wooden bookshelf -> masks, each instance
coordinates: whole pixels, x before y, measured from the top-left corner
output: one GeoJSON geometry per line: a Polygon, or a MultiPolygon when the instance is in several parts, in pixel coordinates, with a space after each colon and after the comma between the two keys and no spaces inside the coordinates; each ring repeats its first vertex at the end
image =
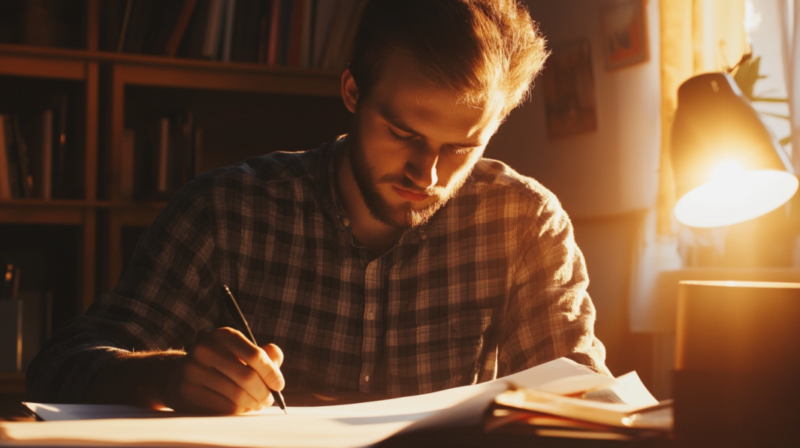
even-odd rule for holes
{"type": "MultiPolygon", "coordinates": [[[[137,197],[123,190],[120,178],[141,178],[140,167],[125,164],[123,137],[126,129],[140,127],[172,108],[195,108],[198,123],[204,127],[203,170],[232,163],[276,150],[299,150],[312,148],[347,131],[351,117],[339,99],[340,72],[273,66],[255,63],[224,62],[99,51],[101,10],[101,0],[85,0],[85,44],[80,48],[39,47],[30,45],[0,43],[0,83],[35,90],[40,83],[68,89],[76,108],[70,109],[75,125],[70,130],[75,143],[76,169],[70,174],[75,187],[65,199],[0,199],[0,231],[12,229],[0,234],[0,255],[20,233],[35,244],[37,236],[51,233],[51,228],[75,240],[65,246],[75,250],[51,254],[54,249],[32,247],[53,256],[52,264],[74,266],[75,278],[60,283],[66,291],[54,291],[53,300],[75,302],[54,307],[55,324],[87,309],[97,296],[111,289],[119,278],[126,261],[123,256],[132,239],[149,225],[166,205],[166,200],[137,197]]],[[[0,395],[24,393],[24,373],[0,373],[0,395]]],[[[5,101],[0,88],[0,106],[5,101]]]]}

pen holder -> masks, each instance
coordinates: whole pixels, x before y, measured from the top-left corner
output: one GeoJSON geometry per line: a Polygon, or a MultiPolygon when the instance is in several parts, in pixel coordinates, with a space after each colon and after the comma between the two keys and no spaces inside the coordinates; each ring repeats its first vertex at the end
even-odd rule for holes
{"type": "Polygon", "coordinates": [[[800,440],[800,382],[796,379],[800,368],[800,283],[740,282],[698,282],[680,282],[678,297],[676,354],[674,378],[674,430],[676,439],[690,446],[717,446],[724,441],[724,446],[780,446],[800,440]]]}
{"type": "Polygon", "coordinates": [[[0,372],[20,372],[22,369],[22,335],[23,301],[15,299],[0,299],[0,372]]]}

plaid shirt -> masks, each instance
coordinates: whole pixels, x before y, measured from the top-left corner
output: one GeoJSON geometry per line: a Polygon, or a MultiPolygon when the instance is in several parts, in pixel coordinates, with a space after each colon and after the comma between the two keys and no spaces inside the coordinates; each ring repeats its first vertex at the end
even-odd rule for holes
{"type": "Polygon", "coordinates": [[[502,376],[564,356],[605,373],[603,345],[593,336],[595,310],[586,290],[588,280],[582,255],[575,243],[570,222],[554,195],[532,179],[519,175],[501,162],[485,159],[478,162],[463,188],[425,225],[405,232],[390,251],[376,258],[352,236],[349,221],[336,194],[333,155],[339,143],[334,142],[303,153],[274,153],[201,175],[180,192],[143,236],[131,263],[115,290],[99,299],[85,314],[66,323],[29,369],[27,390],[38,399],[79,401],[94,371],[117,350],[153,350],[187,347],[216,327],[234,325],[221,300],[220,285],[229,284],[259,343],[276,343],[286,355],[282,369],[289,389],[361,391],[396,396],[425,393],[502,376]]]}

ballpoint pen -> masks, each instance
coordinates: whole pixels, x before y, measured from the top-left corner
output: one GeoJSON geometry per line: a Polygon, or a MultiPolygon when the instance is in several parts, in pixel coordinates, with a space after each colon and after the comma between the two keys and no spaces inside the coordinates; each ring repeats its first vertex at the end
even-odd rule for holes
{"type": "MultiPolygon", "coordinates": [[[[243,314],[230,290],[227,285],[223,285],[222,290],[226,306],[233,319],[237,322],[237,326],[244,330],[252,343],[258,345],[252,332],[243,314]]],[[[271,394],[282,410],[288,415],[284,399],[281,393],[275,390],[271,390],[271,394]]]]}

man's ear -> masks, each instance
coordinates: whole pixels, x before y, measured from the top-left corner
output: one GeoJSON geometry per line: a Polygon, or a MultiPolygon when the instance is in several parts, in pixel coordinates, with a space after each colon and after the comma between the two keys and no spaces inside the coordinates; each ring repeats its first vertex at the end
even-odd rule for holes
{"type": "Polygon", "coordinates": [[[359,90],[349,68],[343,72],[341,80],[341,94],[345,106],[351,113],[355,113],[359,96],[359,90]]]}

